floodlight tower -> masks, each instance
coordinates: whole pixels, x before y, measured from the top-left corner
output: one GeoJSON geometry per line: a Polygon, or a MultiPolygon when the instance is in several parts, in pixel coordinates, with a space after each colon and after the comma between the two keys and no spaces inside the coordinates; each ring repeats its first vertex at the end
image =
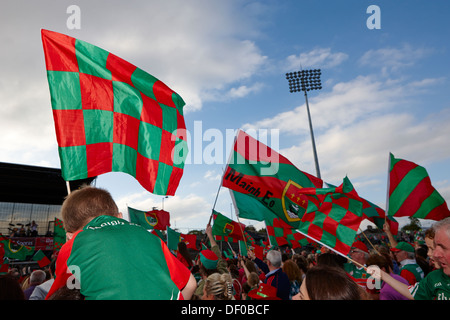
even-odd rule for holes
{"type": "Polygon", "coordinates": [[[312,124],[307,95],[307,91],[314,90],[318,90],[322,89],[320,76],[321,74],[321,69],[313,69],[311,70],[303,70],[295,72],[286,73],[286,78],[289,83],[289,88],[291,93],[303,91],[305,98],[309,122],[313,151],[317,176],[320,180],[321,178],[318,160],[312,124]]]}

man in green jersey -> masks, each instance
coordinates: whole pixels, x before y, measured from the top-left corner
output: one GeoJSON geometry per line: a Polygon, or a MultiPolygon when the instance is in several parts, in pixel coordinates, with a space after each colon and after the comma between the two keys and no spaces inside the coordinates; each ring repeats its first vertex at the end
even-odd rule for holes
{"type": "Polygon", "coordinates": [[[409,299],[422,300],[450,300],[450,216],[432,225],[434,226],[435,236],[434,240],[435,248],[433,252],[433,259],[439,264],[441,268],[430,272],[424,279],[412,286],[408,286],[396,280],[386,273],[379,269],[370,267],[368,268],[368,272],[386,282],[399,292],[409,299]]]}
{"type": "Polygon", "coordinates": [[[196,287],[195,279],[188,269],[171,253],[164,242],[140,226],[124,220],[109,192],[102,189],[91,187],[85,187],[71,193],[64,202],[61,211],[68,240],[61,249],[56,262],[56,275],[55,280],[48,294],[47,299],[60,289],[78,289],[85,299],[118,300],[147,300],[190,299],[196,287]]]}

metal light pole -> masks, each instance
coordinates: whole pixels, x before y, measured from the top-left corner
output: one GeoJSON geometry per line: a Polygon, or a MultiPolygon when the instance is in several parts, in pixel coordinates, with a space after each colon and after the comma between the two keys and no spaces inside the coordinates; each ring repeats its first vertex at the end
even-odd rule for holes
{"type": "Polygon", "coordinates": [[[317,176],[320,180],[321,178],[318,160],[312,124],[307,95],[307,91],[314,90],[318,90],[322,89],[320,77],[321,73],[321,69],[314,69],[312,70],[302,70],[302,71],[286,73],[286,78],[289,82],[289,88],[291,93],[303,91],[304,93],[306,104],[309,122],[313,151],[317,176]]]}

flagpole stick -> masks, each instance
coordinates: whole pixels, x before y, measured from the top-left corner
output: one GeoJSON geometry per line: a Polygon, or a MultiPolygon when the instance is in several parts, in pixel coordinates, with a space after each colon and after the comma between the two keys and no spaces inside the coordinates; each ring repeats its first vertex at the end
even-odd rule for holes
{"type": "Polygon", "coordinates": [[[389,199],[390,181],[390,176],[391,158],[391,153],[389,153],[388,163],[387,178],[387,186],[386,197],[385,214],[385,223],[387,222],[387,218],[389,211],[389,199]]]}
{"type": "Polygon", "coordinates": [[[333,248],[329,247],[329,246],[324,244],[318,240],[298,230],[295,230],[298,232],[316,242],[326,247],[334,252],[347,259],[353,263],[367,270],[367,268],[363,265],[354,260],[338,251],[333,248]]]}
{"type": "Polygon", "coordinates": [[[359,229],[365,238],[376,252],[378,255],[381,255],[379,252],[371,242],[369,239],[361,229],[359,227],[359,229]]]}
{"type": "Polygon", "coordinates": [[[221,181],[219,185],[219,188],[218,188],[216,196],[212,209],[208,224],[210,224],[212,219],[214,210],[218,199],[219,194],[222,184],[225,171],[225,169],[223,169],[223,171],[221,181]]]}
{"type": "Polygon", "coordinates": [[[69,181],[66,181],[66,186],[68,194],[69,196],[71,194],[71,190],[69,181]]]}
{"type": "Polygon", "coordinates": [[[239,218],[237,214],[236,215],[238,223],[240,229],[244,240],[243,240],[247,250],[247,252],[249,251],[246,240],[244,233],[244,229],[243,231],[242,226],[239,220],[239,218]]]}

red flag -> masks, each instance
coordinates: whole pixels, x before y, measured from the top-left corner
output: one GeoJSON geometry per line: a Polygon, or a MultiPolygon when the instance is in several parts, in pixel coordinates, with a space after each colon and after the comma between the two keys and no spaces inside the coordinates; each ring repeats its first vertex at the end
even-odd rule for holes
{"type": "Polygon", "coordinates": [[[185,243],[186,243],[187,248],[193,249],[194,250],[198,250],[196,244],[197,236],[194,234],[180,234],[180,240],[185,243]]]}

